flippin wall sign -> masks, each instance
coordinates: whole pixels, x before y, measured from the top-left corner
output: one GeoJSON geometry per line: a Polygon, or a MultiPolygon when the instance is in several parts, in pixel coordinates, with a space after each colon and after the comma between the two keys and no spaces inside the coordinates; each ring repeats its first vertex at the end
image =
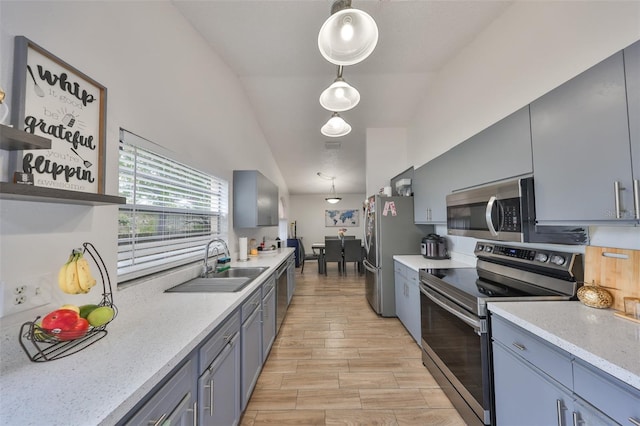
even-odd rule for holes
{"type": "Polygon", "coordinates": [[[18,171],[33,174],[35,186],[94,193],[104,193],[104,162],[106,111],[106,88],[29,40],[19,35],[15,40],[13,119],[14,126],[27,132],[51,139],[51,150],[25,150],[17,165],[18,171]]]}

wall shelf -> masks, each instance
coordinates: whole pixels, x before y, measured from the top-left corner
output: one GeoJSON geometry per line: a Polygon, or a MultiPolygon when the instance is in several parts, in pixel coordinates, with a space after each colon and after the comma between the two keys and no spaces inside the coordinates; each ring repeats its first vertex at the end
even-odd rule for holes
{"type": "Polygon", "coordinates": [[[102,194],[97,194],[34,186],[30,185],[0,182],[0,199],[10,200],[31,201],[55,203],[68,204],[93,205],[122,204],[126,204],[126,198],[122,197],[102,194]]]}
{"type": "Polygon", "coordinates": [[[51,149],[51,139],[46,138],[23,131],[15,128],[0,124],[0,149],[13,151],[17,150],[38,149],[51,149]]]}

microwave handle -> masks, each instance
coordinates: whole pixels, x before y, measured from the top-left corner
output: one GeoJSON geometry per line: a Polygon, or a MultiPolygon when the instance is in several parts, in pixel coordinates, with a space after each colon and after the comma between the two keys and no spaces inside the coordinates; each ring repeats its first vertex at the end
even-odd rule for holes
{"type": "Polygon", "coordinates": [[[492,221],[492,212],[494,205],[497,201],[497,200],[496,196],[491,196],[487,204],[485,214],[485,218],[487,226],[492,236],[498,236],[498,233],[494,226],[493,222],[492,221]]]}

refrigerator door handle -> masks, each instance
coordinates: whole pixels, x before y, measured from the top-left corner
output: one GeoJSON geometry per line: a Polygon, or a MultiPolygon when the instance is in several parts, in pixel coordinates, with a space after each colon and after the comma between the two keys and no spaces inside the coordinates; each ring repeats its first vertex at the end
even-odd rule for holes
{"type": "Polygon", "coordinates": [[[364,265],[367,270],[373,273],[377,273],[379,269],[379,268],[373,265],[366,259],[364,259],[363,262],[364,265]]]}

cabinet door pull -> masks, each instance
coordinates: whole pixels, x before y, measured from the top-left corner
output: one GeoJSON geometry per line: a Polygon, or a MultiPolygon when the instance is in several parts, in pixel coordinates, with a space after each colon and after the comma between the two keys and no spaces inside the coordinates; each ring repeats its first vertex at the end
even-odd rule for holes
{"type": "Polygon", "coordinates": [[[154,421],[152,420],[147,423],[154,426],[158,426],[161,425],[167,416],[169,414],[165,413],[156,421],[154,421]]]}
{"type": "Polygon", "coordinates": [[[628,419],[630,423],[636,426],[640,426],[640,420],[637,420],[631,417],[628,418],[630,419],[628,419]]]}
{"type": "Polygon", "coordinates": [[[194,401],[193,408],[193,414],[194,412],[193,419],[193,426],[197,426],[198,424],[198,420],[197,401],[194,401]]]}
{"type": "Polygon", "coordinates": [[[525,351],[526,349],[527,348],[523,345],[516,342],[512,342],[512,346],[513,346],[517,349],[521,351],[525,351]]]}
{"type": "Polygon", "coordinates": [[[640,180],[638,179],[634,179],[633,184],[634,201],[635,213],[635,218],[639,220],[640,220],[640,180]]]}
{"type": "Polygon", "coordinates": [[[209,408],[210,416],[213,416],[214,408],[214,381],[212,378],[209,383],[210,389],[210,406],[209,408]]]}
{"type": "Polygon", "coordinates": [[[577,426],[582,422],[579,417],[579,415],[578,413],[574,411],[573,414],[573,426],[577,426]]]}
{"type": "Polygon", "coordinates": [[[563,426],[563,419],[562,410],[564,409],[563,406],[562,401],[559,399],[558,398],[556,402],[557,416],[557,426],[563,426]]]}
{"type": "Polygon", "coordinates": [[[620,186],[620,182],[615,180],[614,184],[614,188],[615,204],[616,218],[621,220],[622,216],[623,210],[621,210],[620,199],[620,191],[625,190],[625,188],[620,186]]]}

